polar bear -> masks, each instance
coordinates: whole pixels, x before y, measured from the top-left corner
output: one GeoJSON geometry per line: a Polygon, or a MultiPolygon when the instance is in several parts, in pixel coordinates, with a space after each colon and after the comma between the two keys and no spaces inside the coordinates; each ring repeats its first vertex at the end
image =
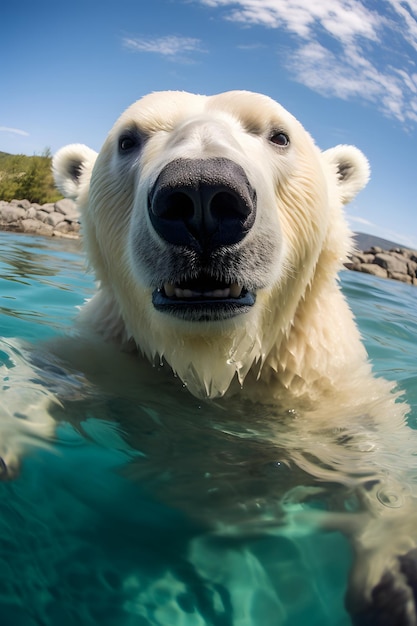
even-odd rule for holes
{"type": "Polygon", "coordinates": [[[76,199],[81,210],[87,255],[100,284],[98,293],[82,312],[82,320],[108,339],[117,339],[123,346],[132,343],[151,361],[163,358],[195,396],[214,398],[239,391],[250,398],[276,398],[283,391],[309,398],[344,388],[347,377],[366,376],[366,356],[351,314],[337,284],[337,273],[350,248],[350,236],[340,208],[367,184],[370,169],[364,155],[352,146],[339,146],[321,154],[301,124],[278,104],[259,94],[236,92],[210,97],[168,92],[149,95],[130,107],[114,125],[99,155],[79,144],[60,149],[53,162],[56,181],[63,194],[76,199]]]}
{"type": "MultiPolygon", "coordinates": [[[[87,335],[97,335],[127,351],[137,351],[145,363],[164,363],[173,386],[182,384],[195,397],[213,400],[239,398],[304,414],[296,430],[276,433],[300,468],[321,480],[334,480],[357,490],[367,517],[348,530],[357,555],[351,576],[348,603],[356,624],[380,624],[390,614],[396,624],[416,624],[415,541],[415,494],[410,485],[413,452],[417,449],[415,435],[405,426],[406,405],[399,403],[390,383],[374,378],[353,317],[338,284],[337,275],[352,243],[342,210],[367,183],[370,171],[366,157],[354,146],[341,145],[321,152],[303,126],[278,103],[258,93],[234,91],[212,96],[175,92],[151,93],[129,107],[114,124],[99,154],[80,144],[63,147],[52,161],[56,183],[63,194],[76,200],[82,213],[83,237],[88,259],[98,279],[98,292],[83,308],[78,323],[87,335]],[[387,443],[399,452],[403,462],[393,463],[387,443]],[[322,436],[333,432],[325,446],[322,436]]],[[[327,517],[322,524],[332,526],[336,518],[327,517]]]]}
{"type": "MultiPolygon", "coordinates": [[[[415,488],[412,477],[416,438],[405,422],[407,407],[399,401],[391,383],[374,378],[353,317],[338,284],[337,275],[351,247],[351,237],[342,210],[368,182],[369,164],[358,148],[343,145],[321,152],[303,126],[277,102],[257,93],[234,91],[212,96],[195,95],[183,92],[163,92],[147,95],[126,110],[112,128],[99,154],[80,143],[64,147],[54,156],[53,169],[57,185],[64,195],[75,199],[81,211],[84,247],[98,282],[98,292],[81,310],[77,326],[80,340],[55,343],[53,351],[77,369],[120,390],[128,380],[163,381],[163,389],[186,402],[184,393],[232,410],[242,402],[268,407],[270,442],[285,450],[292,463],[319,482],[335,482],[356,493],[358,513],[347,521],[342,512],[316,516],[320,526],[342,528],[351,538],[356,555],[346,600],[356,624],[416,624],[415,488]],[[104,357],[103,346],[108,346],[112,357],[104,357]]],[[[250,423],[251,410],[238,413],[250,423]]]]}

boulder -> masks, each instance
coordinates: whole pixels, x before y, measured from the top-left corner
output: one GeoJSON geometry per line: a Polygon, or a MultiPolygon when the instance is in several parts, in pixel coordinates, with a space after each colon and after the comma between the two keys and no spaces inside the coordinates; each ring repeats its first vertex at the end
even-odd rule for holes
{"type": "Polygon", "coordinates": [[[359,265],[359,271],[365,273],[373,275],[379,277],[386,278],[388,277],[388,273],[386,269],[385,269],[379,265],[374,263],[364,263],[359,265]]]}
{"type": "Polygon", "coordinates": [[[26,217],[26,210],[16,205],[9,205],[1,209],[0,216],[0,220],[6,223],[10,223],[18,221],[26,217]]]}
{"type": "Polygon", "coordinates": [[[407,259],[399,254],[394,253],[379,253],[375,255],[374,262],[376,264],[388,271],[392,273],[408,274],[407,259]]]}
{"type": "Polygon", "coordinates": [[[365,254],[376,254],[384,252],[383,249],[377,246],[373,246],[368,250],[364,251],[365,254]]]}
{"type": "Polygon", "coordinates": [[[412,284],[413,280],[413,279],[410,275],[402,273],[388,271],[388,278],[391,278],[408,284],[412,284]]]}
{"type": "Polygon", "coordinates": [[[372,263],[375,257],[375,255],[371,253],[364,253],[356,251],[352,254],[352,261],[354,264],[357,263],[372,263]]]}
{"type": "Polygon", "coordinates": [[[35,219],[36,218],[37,210],[35,207],[36,206],[32,206],[27,210],[26,214],[26,218],[33,219],[35,219]]]}
{"type": "Polygon", "coordinates": [[[61,233],[68,233],[73,231],[72,224],[66,220],[64,220],[56,224],[55,229],[57,231],[61,233]]]}
{"type": "Polygon", "coordinates": [[[42,210],[40,210],[36,211],[36,219],[42,222],[45,222],[49,214],[42,209],[42,210]]]}
{"type": "Polygon", "coordinates": [[[408,271],[409,275],[413,277],[417,277],[417,262],[412,260],[409,260],[407,263],[408,271]]]}
{"type": "Polygon", "coordinates": [[[55,204],[53,203],[46,203],[41,206],[41,210],[47,213],[51,213],[55,211],[55,204]]]}
{"type": "Polygon", "coordinates": [[[48,214],[45,220],[45,223],[55,227],[61,222],[65,219],[63,214],[61,213],[54,212],[49,214],[48,214]]]}
{"type": "Polygon", "coordinates": [[[25,199],[21,200],[20,199],[17,203],[17,206],[22,208],[26,210],[30,208],[31,206],[31,204],[29,200],[25,199]]]}
{"type": "Polygon", "coordinates": [[[78,211],[77,211],[75,202],[73,200],[67,198],[57,201],[54,206],[56,212],[60,213],[65,216],[69,216],[78,215],[78,211]]]}
{"type": "Polygon", "coordinates": [[[23,232],[28,233],[51,236],[53,231],[53,227],[40,221],[36,219],[25,219],[21,221],[21,227],[23,232]]]}

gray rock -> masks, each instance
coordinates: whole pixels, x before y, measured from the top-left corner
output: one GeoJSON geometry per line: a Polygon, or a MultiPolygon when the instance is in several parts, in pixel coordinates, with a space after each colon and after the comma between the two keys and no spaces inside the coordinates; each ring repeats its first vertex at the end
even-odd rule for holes
{"type": "Polygon", "coordinates": [[[387,270],[380,266],[380,265],[373,263],[362,263],[364,264],[360,264],[358,268],[360,272],[361,272],[373,275],[378,277],[387,278],[388,276],[387,270]]]}
{"type": "Polygon", "coordinates": [[[401,261],[408,261],[408,256],[404,255],[402,252],[398,252],[399,249],[395,250],[393,250],[388,252],[389,256],[396,258],[401,261]]]}
{"type": "Polygon", "coordinates": [[[35,207],[36,206],[32,206],[27,210],[26,214],[26,218],[30,219],[34,219],[36,218],[37,210],[35,207]]]}
{"type": "Polygon", "coordinates": [[[55,208],[55,212],[61,213],[65,216],[78,214],[76,207],[76,205],[74,201],[68,198],[64,198],[56,202],[54,206],[55,208]]]}
{"type": "Polygon", "coordinates": [[[26,217],[26,210],[15,205],[8,205],[10,206],[2,207],[0,215],[0,220],[6,223],[16,222],[26,217]]]}
{"type": "Polygon", "coordinates": [[[61,238],[77,240],[80,238],[77,234],[69,232],[61,232],[60,230],[56,229],[54,229],[52,234],[56,237],[61,238]]]}
{"type": "Polygon", "coordinates": [[[36,219],[44,223],[49,214],[42,209],[42,210],[40,210],[36,211],[36,219]]]}
{"type": "Polygon", "coordinates": [[[47,203],[41,206],[41,210],[47,213],[51,213],[55,211],[55,207],[54,203],[47,203]]]}
{"type": "Polygon", "coordinates": [[[30,208],[31,204],[29,200],[25,199],[18,201],[17,206],[27,210],[28,209],[30,208]]]}
{"type": "Polygon", "coordinates": [[[406,274],[408,273],[407,260],[406,258],[394,253],[379,253],[375,255],[374,263],[387,270],[392,273],[401,273],[406,274]]]}
{"type": "Polygon", "coordinates": [[[29,233],[35,234],[51,236],[53,231],[53,227],[40,221],[36,219],[25,219],[21,221],[22,232],[29,233]]]}
{"type": "Polygon", "coordinates": [[[54,212],[47,215],[46,220],[45,218],[45,223],[55,227],[61,222],[64,221],[64,215],[61,213],[54,212]]]}
{"type": "Polygon", "coordinates": [[[417,277],[417,262],[412,260],[409,260],[407,263],[408,271],[409,275],[413,277],[417,277]]]}
{"type": "Polygon", "coordinates": [[[72,227],[70,223],[68,221],[64,220],[56,224],[55,229],[56,230],[62,233],[68,233],[72,231],[72,227]]]}
{"type": "Polygon", "coordinates": [[[364,251],[365,254],[375,254],[382,253],[383,251],[383,249],[377,246],[373,246],[368,250],[364,251]]]}
{"type": "Polygon", "coordinates": [[[388,278],[389,278],[400,281],[405,283],[412,284],[413,279],[410,275],[402,273],[396,272],[392,272],[388,271],[388,278]]]}
{"type": "Polygon", "coordinates": [[[352,262],[355,263],[372,263],[374,259],[375,255],[371,253],[367,253],[355,252],[352,256],[352,262]]]}

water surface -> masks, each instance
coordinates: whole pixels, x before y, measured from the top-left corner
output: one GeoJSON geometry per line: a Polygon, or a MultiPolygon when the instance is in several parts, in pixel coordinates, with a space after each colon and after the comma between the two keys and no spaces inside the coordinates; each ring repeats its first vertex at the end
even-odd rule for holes
{"type": "MultiPolygon", "coordinates": [[[[0,624],[7,626],[97,626],[347,626],[350,622],[342,604],[352,557],[347,540],[338,532],[325,532],[299,526],[280,528],[282,512],[274,497],[294,485],[307,489],[313,485],[307,476],[286,462],[285,453],[270,441],[260,412],[242,420],[225,418],[220,411],[191,398],[172,405],[162,387],[147,385],[131,394],[97,387],[76,378],[73,372],[52,372],[44,381],[63,392],[65,406],[55,408],[59,426],[47,446],[33,445],[16,478],[0,483],[0,624]],[[220,520],[229,530],[222,535],[211,533],[212,524],[220,520]],[[258,532],[260,518],[277,532],[258,532]]],[[[64,334],[71,328],[77,307],[94,293],[94,279],[86,273],[78,244],[0,232],[0,364],[4,382],[14,363],[26,363],[25,351],[20,352],[16,339],[37,342],[64,334]]],[[[377,374],[398,382],[411,408],[410,425],[417,425],[417,288],[346,271],[341,276],[342,287],[354,312],[377,374]]],[[[329,485],[324,497],[313,499],[310,506],[319,510],[340,497],[329,485]]]]}

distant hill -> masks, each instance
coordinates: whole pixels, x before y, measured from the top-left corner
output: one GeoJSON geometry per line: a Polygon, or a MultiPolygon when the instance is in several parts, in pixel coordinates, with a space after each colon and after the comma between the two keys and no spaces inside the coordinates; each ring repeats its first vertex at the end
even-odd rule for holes
{"type": "Polygon", "coordinates": [[[370,234],[355,232],[354,235],[354,239],[356,243],[357,249],[363,251],[367,250],[374,246],[380,247],[384,250],[389,250],[395,248],[407,248],[404,245],[381,238],[370,234]]]}

